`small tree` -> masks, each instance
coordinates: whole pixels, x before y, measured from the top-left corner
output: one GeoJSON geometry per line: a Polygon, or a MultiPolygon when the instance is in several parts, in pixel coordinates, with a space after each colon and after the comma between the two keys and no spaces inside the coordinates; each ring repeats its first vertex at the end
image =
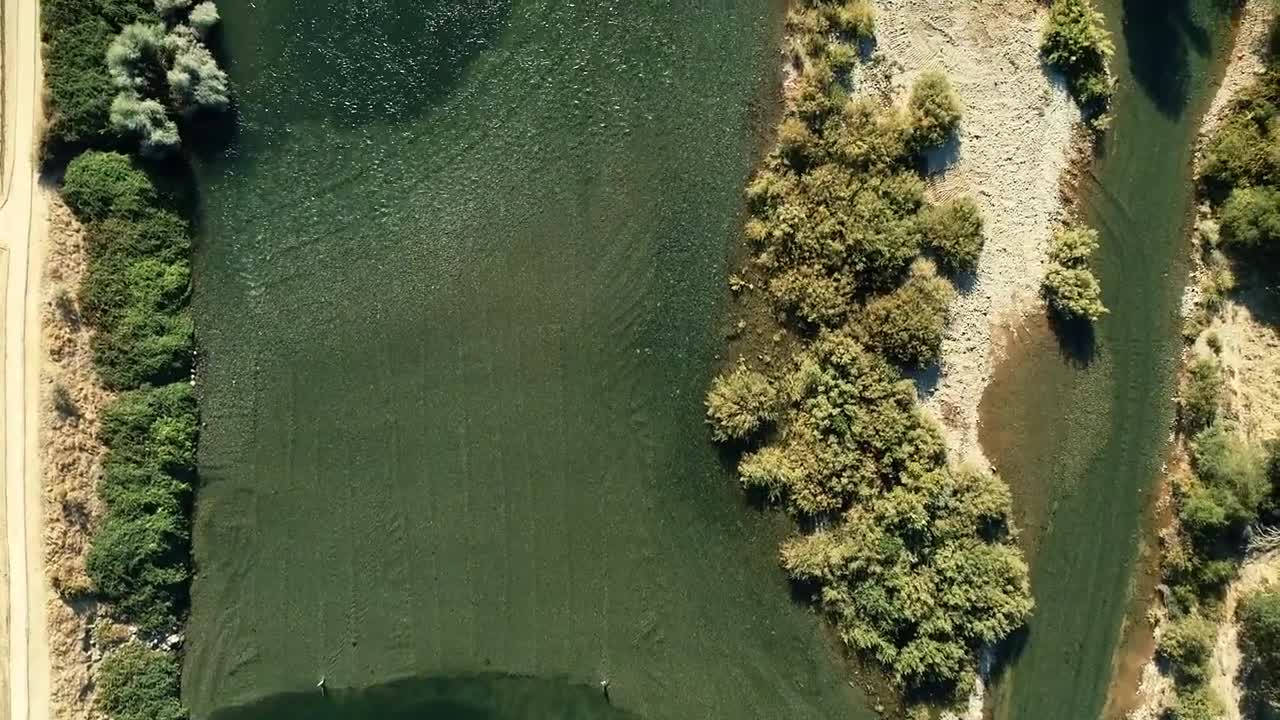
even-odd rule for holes
{"type": "Polygon", "coordinates": [[[143,99],[136,92],[126,91],[113,98],[109,117],[112,128],[122,135],[129,137],[136,137],[140,142],[142,152],[149,156],[161,156],[176,149],[180,144],[180,138],[177,126],[161,103],[152,99],[143,99]]]}
{"type": "Polygon", "coordinates": [[[1091,256],[1098,246],[1097,232],[1090,228],[1079,226],[1066,228],[1057,232],[1053,238],[1049,254],[1050,261],[1044,282],[1044,292],[1052,308],[1068,319],[1083,319],[1094,321],[1108,312],[1101,300],[1101,288],[1096,278],[1087,266],[1091,256]]]}
{"type": "Polygon", "coordinates": [[[200,110],[222,110],[230,105],[227,76],[219,66],[209,50],[192,35],[176,31],[165,38],[172,57],[166,77],[168,83],[171,106],[178,112],[188,116],[200,110]]]}
{"type": "Polygon", "coordinates": [[[1159,655],[1169,663],[1176,676],[1182,681],[1196,683],[1200,682],[1206,677],[1216,635],[1216,628],[1214,623],[1197,614],[1190,614],[1169,623],[1160,639],[1158,650],[1159,655]]]}
{"type": "Polygon", "coordinates": [[[216,6],[211,0],[206,0],[194,6],[191,12],[188,21],[192,29],[200,38],[205,39],[221,19],[216,6]]]}
{"type": "Polygon", "coordinates": [[[715,379],[706,399],[707,421],[712,427],[713,438],[719,442],[747,440],[773,419],[777,402],[777,393],[772,383],[761,373],[749,369],[741,362],[734,370],[715,379]]]}
{"type": "Polygon", "coordinates": [[[984,242],[982,217],[974,201],[968,196],[926,207],[920,212],[919,217],[925,247],[933,252],[942,268],[949,273],[969,272],[975,270],[984,242]]]}
{"type": "Polygon", "coordinates": [[[1273,711],[1280,710],[1280,587],[1273,587],[1247,595],[1237,608],[1237,618],[1240,623],[1240,639],[1247,670],[1251,679],[1256,685],[1260,700],[1270,706],[1273,711]]]}
{"type": "Polygon", "coordinates": [[[939,354],[947,320],[947,310],[954,296],[954,290],[947,280],[937,275],[931,262],[922,259],[913,265],[909,278],[903,285],[888,294],[876,298],[866,305],[860,317],[860,325],[867,339],[867,345],[895,363],[912,367],[922,367],[935,361],[939,354]]]}
{"type": "Polygon", "coordinates": [[[1234,190],[1221,209],[1220,216],[1223,239],[1228,243],[1246,250],[1275,249],[1280,238],[1280,190],[1268,187],[1247,187],[1234,190]]]}
{"type": "Polygon", "coordinates": [[[1216,419],[1224,384],[1219,364],[1213,357],[1200,357],[1193,362],[1188,370],[1187,379],[1180,401],[1183,430],[1186,435],[1191,436],[1210,426],[1216,419]]]}
{"type": "Polygon", "coordinates": [[[1093,8],[1088,0],[1053,0],[1042,40],[1041,50],[1046,60],[1066,74],[1072,94],[1081,106],[1095,106],[1108,102],[1111,91],[1108,63],[1115,49],[1105,28],[1103,15],[1093,8]]]}
{"type": "Polygon", "coordinates": [[[960,101],[944,74],[937,71],[926,71],[914,83],[908,104],[908,115],[911,128],[912,144],[917,151],[943,144],[955,131],[961,118],[960,101]]]}

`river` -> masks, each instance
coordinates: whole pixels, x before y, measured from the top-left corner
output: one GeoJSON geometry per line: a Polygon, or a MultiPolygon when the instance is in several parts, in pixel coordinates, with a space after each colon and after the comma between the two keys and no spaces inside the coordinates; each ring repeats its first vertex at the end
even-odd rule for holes
{"type": "Polygon", "coordinates": [[[221,0],[221,43],[239,105],[224,148],[198,163],[200,230],[195,276],[203,418],[194,540],[196,566],[182,690],[196,720],[270,718],[870,718],[820,620],[791,598],[775,557],[787,521],[750,507],[708,441],[700,401],[723,347],[726,264],[743,219],[742,192],[776,102],[781,4],[772,0],[555,2],[548,0],[221,0]]]}
{"type": "Polygon", "coordinates": [[[1136,557],[1150,543],[1148,520],[1161,461],[1172,429],[1174,380],[1180,348],[1178,307],[1188,268],[1187,234],[1192,211],[1191,151],[1199,123],[1222,69],[1229,28],[1228,4],[1214,0],[1105,0],[1099,2],[1116,40],[1114,122],[1080,187],[1084,219],[1101,232],[1101,248],[1094,260],[1110,312],[1090,333],[1067,327],[1059,337],[1044,321],[1020,329],[983,402],[983,446],[1011,486],[1032,566],[1032,589],[1038,605],[1028,630],[1012,642],[1012,660],[996,691],[996,717],[1002,720],[1079,720],[1102,715],[1126,613],[1134,599],[1136,557]]]}

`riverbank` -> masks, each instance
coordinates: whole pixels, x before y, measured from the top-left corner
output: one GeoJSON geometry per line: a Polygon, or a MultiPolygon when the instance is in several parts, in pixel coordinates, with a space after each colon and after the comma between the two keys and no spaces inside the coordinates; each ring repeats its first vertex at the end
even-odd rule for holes
{"type": "MultiPolygon", "coordinates": [[[[1245,448],[1280,436],[1280,390],[1274,380],[1280,376],[1280,343],[1275,306],[1255,268],[1242,266],[1226,267],[1227,259],[1215,259],[1218,228],[1205,200],[1196,232],[1189,234],[1195,265],[1180,306],[1189,342],[1182,352],[1182,387],[1189,387],[1192,366],[1209,358],[1218,366],[1220,414],[1230,419],[1230,432],[1245,448]],[[1229,272],[1234,289],[1223,296],[1215,278],[1229,272]]],[[[1204,685],[1221,704],[1225,720],[1237,720],[1241,717],[1240,658],[1234,609],[1241,596],[1275,578],[1280,569],[1280,559],[1274,551],[1245,559],[1207,613],[1217,626],[1204,685]]],[[[1195,159],[1196,177],[1200,176],[1209,142],[1231,116],[1233,100],[1258,79],[1266,69],[1270,52],[1269,39],[1276,12],[1275,4],[1266,0],[1251,0],[1241,9],[1231,58],[1199,132],[1195,159]]],[[[1150,659],[1137,694],[1141,705],[1129,716],[1134,720],[1152,720],[1177,703],[1177,687],[1166,667],[1150,659]]],[[[1195,482],[1188,437],[1180,432],[1164,483],[1169,488],[1185,488],[1195,482]]],[[[1170,628],[1170,613],[1159,597],[1149,612],[1156,641],[1170,628]]],[[[1161,531],[1164,552],[1185,552],[1186,542],[1176,522],[1161,531]]]]}
{"type": "Polygon", "coordinates": [[[953,457],[990,467],[978,439],[979,404],[1010,334],[1001,329],[1017,325],[1043,308],[1039,295],[1052,227],[1065,216],[1062,182],[1074,158],[1073,138],[1088,139],[1074,134],[1082,116],[1060,76],[1046,74],[1039,49],[1047,12],[1042,4],[1024,0],[1001,4],[946,0],[878,0],[878,49],[889,60],[895,87],[905,88],[924,70],[937,69],[947,73],[961,99],[964,113],[957,140],[935,156],[929,183],[929,198],[939,202],[970,191],[983,216],[985,244],[975,272],[957,282],[960,291],[952,304],[936,380],[927,379],[925,404],[942,422],[953,457]]]}
{"type": "Polygon", "coordinates": [[[93,364],[90,327],[85,323],[77,295],[84,276],[87,260],[83,228],[57,194],[46,194],[49,206],[48,246],[41,317],[44,349],[47,354],[41,385],[41,443],[46,569],[52,589],[48,603],[51,671],[50,700],[54,718],[84,720],[96,717],[93,663],[101,657],[90,638],[98,608],[85,567],[91,535],[101,509],[97,491],[105,450],[99,435],[102,412],[114,397],[100,385],[93,364]]]}

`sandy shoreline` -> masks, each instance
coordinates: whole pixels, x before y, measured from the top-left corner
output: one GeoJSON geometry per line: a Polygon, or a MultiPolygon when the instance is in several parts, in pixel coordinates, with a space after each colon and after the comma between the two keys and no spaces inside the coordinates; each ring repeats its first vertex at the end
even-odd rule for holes
{"type": "Polygon", "coordinates": [[[876,0],[878,48],[894,66],[896,84],[904,88],[924,69],[944,70],[960,96],[964,112],[956,155],[930,182],[930,196],[936,200],[967,194],[977,202],[985,221],[986,244],[971,282],[963,282],[952,308],[936,385],[927,393],[923,404],[943,422],[949,447],[956,458],[989,466],[978,441],[979,405],[998,358],[1004,352],[1002,327],[1013,325],[1041,307],[1039,293],[1051,228],[1064,214],[1060,183],[1069,166],[1075,128],[1082,116],[1063,85],[1045,76],[1039,49],[1045,13],[1043,6],[1024,0],[1003,4],[975,3],[964,0],[876,0]]]}

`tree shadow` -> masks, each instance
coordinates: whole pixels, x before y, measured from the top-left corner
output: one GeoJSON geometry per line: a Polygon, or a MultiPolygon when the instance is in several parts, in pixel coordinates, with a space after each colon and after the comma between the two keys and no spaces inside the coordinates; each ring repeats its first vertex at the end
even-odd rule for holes
{"type": "Polygon", "coordinates": [[[1123,0],[1122,28],[1131,71],[1136,81],[1161,113],[1170,117],[1179,117],[1186,108],[1189,98],[1191,55],[1207,56],[1211,49],[1210,37],[1207,29],[1198,23],[1192,13],[1189,0],[1123,0]]]}
{"type": "Polygon", "coordinates": [[[1047,312],[1049,326],[1057,340],[1061,357],[1075,367],[1081,369],[1088,367],[1093,361],[1097,352],[1095,327],[1089,320],[1080,318],[1067,318],[1051,309],[1047,312]]]}

